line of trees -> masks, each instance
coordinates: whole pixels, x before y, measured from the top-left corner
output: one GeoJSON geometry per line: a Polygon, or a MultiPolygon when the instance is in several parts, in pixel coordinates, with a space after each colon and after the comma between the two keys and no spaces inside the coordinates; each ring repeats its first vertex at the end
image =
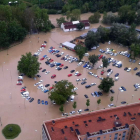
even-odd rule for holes
{"type": "Polygon", "coordinates": [[[0,5],[0,47],[6,48],[4,47],[9,47],[10,44],[16,41],[22,41],[25,37],[28,31],[29,32],[38,32],[42,31],[45,32],[49,31],[54,27],[51,23],[46,9],[40,9],[39,7],[35,6],[31,7],[27,7],[27,5],[23,3],[15,6],[4,5],[0,5]]]}
{"type": "Polygon", "coordinates": [[[85,45],[89,51],[92,47],[96,46],[100,43],[103,43],[110,40],[113,42],[118,43],[116,44],[121,44],[125,46],[131,46],[133,43],[138,44],[140,42],[140,38],[139,40],[138,35],[136,31],[135,30],[135,26],[136,28],[135,24],[132,24],[130,28],[129,28],[122,24],[116,23],[114,23],[111,27],[110,29],[100,26],[98,29],[96,33],[92,32],[93,31],[88,32],[87,36],[85,40],[85,45]]]}
{"type": "Polygon", "coordinates": [[[118,15],[114,14],[111,12],[107,14],[105,11],[102,22],[105,24],[111,25],[113,23],[121,23],[128,24],[132,25],[130,24],[135,23],[136,25],[140,25],[140,2],[138,3],[136,8],[133,7],[133,5],[125,5],[123,6],[118,9],[118,15]]]}

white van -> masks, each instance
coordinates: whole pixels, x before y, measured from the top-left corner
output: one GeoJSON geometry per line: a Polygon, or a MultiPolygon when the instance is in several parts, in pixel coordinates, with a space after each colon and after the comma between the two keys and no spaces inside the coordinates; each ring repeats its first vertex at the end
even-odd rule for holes
{"type": "Polygon", "coordinates": [[[89,53],[85,53],[85,56],[89,56],[89,53]]]}

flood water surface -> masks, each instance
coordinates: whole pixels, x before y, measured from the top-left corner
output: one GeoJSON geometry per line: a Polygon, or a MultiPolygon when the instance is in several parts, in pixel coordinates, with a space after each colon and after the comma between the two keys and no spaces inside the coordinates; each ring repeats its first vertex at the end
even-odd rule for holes
{"type": "MultiPolygon", "coordinates": [[[[35,86],[33,85],[40,80],[43,80],[43,85],[48,84],[53,85],[54,81],[67,80],[73,83],[75,87],[78,87],[77,94],[75,101],[77,102],[77,106],[76,110],[81,109],[83,110],[87,108],[86,105],[86,99],[83,95],[87,94],[90,100],[90,104],[89,109],[90,111],[99,109],[108,108],[108,104],[110,104],[110,97],[113,96],[114,98],[113,104],[121,105],[121,101],[125,101],[129,103],[139,102],[139,95],[140,91],[134,91],[133,85],[140,82],[139,77],[135,75],[140,68],[138,64],[139,60],[134,63],[130,63],[128,58],[124,56],[120,55],[116,56],[112,56],[103,54],[107,57],[113,58],[119,61],[122,61],[123,67],[121,68],[113,67],[112,63],[104,70],[107,71],[110,67],[113,71],[110,77],[114,79],[114,75],[119,72],[119,81],[115,82],[112,88],[115,92],[115,93],[104,94],[100,97],[94,97],[90,94],[95,91],[99,91],[98,86],[100,84],[101,80],[92,76],[88,74],[88,70],[81,66],[77,66],[77,62],[70,63],[62,60],[60,56],[58,59],[55,55],[51,55],[47,50],[52,46],[64,53],[64,55],[68,54],[76,57],[75,53],[71,51],[59,48],[59,44],[64,42],[69,41],[82,34],[87,32],[87,30],[82,31],[64,32],[59,28],[55,28],[55,29],[48,33],[43,33],[27,36],[25,40],[20,44],[11,48],[8,50],[0,52],[0,85],[1,83],[0,92],[0,114],[2,125],[1,130],[6,124],[11,123],[19,124],[22,130],[21,134],[15,140],[41,140],[41,126],[43,121],[55,118],[61,117],[61,114],[59,110],[59,106],[53,105],[48,97],[48,93],[44,93],[35,86]],[[51,68],[51,67],[45,64],[45,60],[40,61],[42,68],[51,72],[47,76],[43,71],[38,71],[42,78],[33,79],[25,76],[23,86],[26,86],[30,94],[30,96],[34,98],[34,101],[31,103],[24,98],[21,97],[20,90],[22,86],[17,86],[16,84],[18,75],[17,66],[19,60],[21,56],[27,52],[35,53],[39,49],[41,45],[45,41],[47,41],[47,46],[42,52],[39,57],[39,59],[46,54],[55,61],[64,64],[64,66],[68,66],[69,68],[65,70],[63,69],[59,71],[56,70],[55,67],[51,68]],[[76,78],[87,78],[87,84],[96,83],[96,85],[88,89],[85,88],[85,85],[81,85],[80,81],[77,85],[76,78]],[[82,75],[78,77],[74,75],[70,77],[67,76],[73,69],[80,72],[82,75]],[[48,105],[37,104],[37,99],[48,101],[48,105]],[[126,89],[125,93],[118,90],[120,86],[124,86],[126,89]],[[123,71],[125,67],[130,67],[133,69],[129,72],[123,71]],[[100,98],[102,103],[98,106],[96,101],[100,98]],[[51,75],[56,74],[56,78],[51,79],[51,75]],[[137,71],[133,71],[134,67],[138,67],[137,71]],[[39,42],[37,41],[39,36],[39,42]]],[[[104,44],[100,44],[100,47],[96,50],[89,52],[90,55],[95,54],[97,55],[100,54],[99,49],[111,48],[117,51],[127,51],[127,48],[123,48],[113,43],[110,44],[106,43],[104,44]]],[[[102,59],[94,66],[94,70],[89,70],[101,77],[100,73],[102,69],[97,69],[102,63],[102,59]]],[[[64,105],[64,112],[68,113],[73,110],[72,106],[73,102],[69,102],[64,105]]],[[[56,25],[56,18],[59,18],[58,15],[54,16],[51,15],[50,18],[51,22],[56,25]]],[[[87,19],[92,14],[90,13],[82,15],[82,19],[87,19]]],[[[90,26],[96,28],[101,24],[94,24],[90,26]]],[[[4,136],[0,135],[0,139],[4,140],[4,136]]],[[[106,77],[107,73],[106,71],[102,77],[106,77]]],[[[88,60],[88,58],[84,56],[84,60],[88,60]]]]}

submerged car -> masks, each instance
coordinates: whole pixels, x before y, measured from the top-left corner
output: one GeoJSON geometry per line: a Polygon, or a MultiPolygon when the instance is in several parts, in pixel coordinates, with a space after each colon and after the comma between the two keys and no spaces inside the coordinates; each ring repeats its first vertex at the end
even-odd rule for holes
{"type": "Polygon", "coordinates": [[[90,85],[86,85],[85,88],[90,88],[92,86],[90,85]]]}
{"type": "Polygon", "coordinates": [[[88,82],[84,81],[80,84],[82,85],[87,83],[88,82]]]}

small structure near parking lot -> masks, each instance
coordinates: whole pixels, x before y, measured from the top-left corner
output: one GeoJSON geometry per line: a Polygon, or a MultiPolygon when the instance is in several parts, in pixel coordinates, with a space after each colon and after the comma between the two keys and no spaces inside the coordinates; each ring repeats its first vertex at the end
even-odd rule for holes
{"type": "Polygon", "coordinates": [[[62,42],[62,47],[64,47],[73,51],[76,51],[74,49],[76,45],[72,43],[68,42],[64,42],[63,44],[62,42]]]}

